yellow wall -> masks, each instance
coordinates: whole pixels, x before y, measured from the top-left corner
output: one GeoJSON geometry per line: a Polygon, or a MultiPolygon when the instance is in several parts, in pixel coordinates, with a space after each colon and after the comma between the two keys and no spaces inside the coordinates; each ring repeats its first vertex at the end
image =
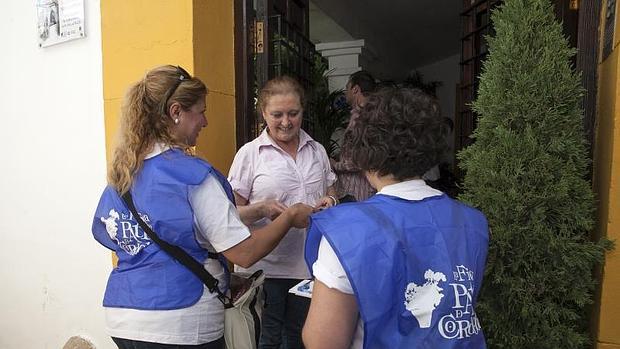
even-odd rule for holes
{"type": "Polygon", "coordinates": [[[234,12],[233,1],[227,0],[194,0],[194,62],[195,74],[205,81],[209,89],[209,94],[207,98],[207,110],[208,126],[202,133],[197,145],[197,155],[206,158],[217,168],[224,173],[228,172],[236,151],[235,128],[235,90],[234,67],[234,12]]]}
{"type": "Polygon", "coordinates": [[[142,78],[146,71],[156,66],[166,64],[181,65],[206,83],[210,91],[207,100],[208,128],[201,132],[197,146],[197,154],[210,160],[214,166],[226,173],[234,155],[235,149],[234,59],[233,45],[234,41],[233,2],[229,0],[106,0],[101,3],[104,97],[107,157],[110,161],[119,122],[120,104],[124,93],[131,83],[142,78]]]}
{"type": "MultiPolygon", "coordinates": [[[[620,349],[620,188],[618,187],[620,179],[620,118],[618,114],[620,110],[620,82],[618,78],[620,69],[618,44],[620,43],[620,33],[616,32],[614,42],[614,50],[611,55],[601,62],[599,69],[598,107],[596,134],[594,153],[594,187],[599,199],[599,206],[597,216],[597,232],[599,236],[606,236],[610,239],[616,240],[616,250],[607,253],[602,278],[597,339],[597,349],[620,349]]],[[[604,26],[605,13],[601,18],[601,33],[604,26]]],[[[620,15],[616,12],[616,22],[620,15]]]]}

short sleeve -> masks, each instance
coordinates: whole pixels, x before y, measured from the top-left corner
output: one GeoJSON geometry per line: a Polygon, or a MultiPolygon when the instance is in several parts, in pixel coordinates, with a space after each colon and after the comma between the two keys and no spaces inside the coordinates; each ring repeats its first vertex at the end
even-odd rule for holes
{"type": "Polygon", "coordinates": [[[347,294],[354,294],[351,284],[335,252],[327,240],[322,236],[319,246],[318,257],[312,267],[315,278],[320,281],[328,287],[347,294]]]}
{"type": "Polygon", "coordinates": [[[239,150],[235,156],[229,172],[228,180],[230,183],[233,190],[246,199],[249,199],[249,197],[253,183],[254,177],[254,166],[255,168],[254,158],[252,155],[253,143],[248,143],[239,150]]]}
{"type": "Polygon", "coordinates": [[[330,163],[329,158],[324,147],[323,146],[319,144],[320,146],[320,154],[322,166],[326,169],[326,181],[327,187],[333,186],[337,179],[336,175],[331,167],[330,163]]]}
{"type": "Polygon", "coordinates": [[[250,235],[249,229],[243,224],[233,203],[228,199],[222,186],[213,175],[209,175],[200,185],[191,187],[189,194],[190,204],[194,212],[194,223],[196,227],[196,238],[200,245],[208,249],[210,245],[218,252],[224,251],[236,245],[249,237],[250,235]]]}

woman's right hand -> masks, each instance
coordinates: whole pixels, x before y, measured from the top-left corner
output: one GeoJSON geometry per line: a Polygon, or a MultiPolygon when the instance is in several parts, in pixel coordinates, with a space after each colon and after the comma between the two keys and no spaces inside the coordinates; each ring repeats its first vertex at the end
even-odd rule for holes
{"type": "Polygon", "coordinates": [[[286,212],[291,215],[291,225],[296,228],[306,228],[309,223],[308,216],[313,213],[317,210],[311,206],[302,203],[298,203],[293,205],[286,209],[285,213],[286,212]]]}

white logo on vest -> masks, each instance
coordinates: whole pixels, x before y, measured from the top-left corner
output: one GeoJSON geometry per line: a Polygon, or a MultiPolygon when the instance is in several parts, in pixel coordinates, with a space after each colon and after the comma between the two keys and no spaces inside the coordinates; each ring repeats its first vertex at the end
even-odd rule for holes
{"type": "MultiPolygon", "coordinates": [[[[130,255],[135,255],[141,251],[144,248],[151,244],[151,240],[135,221],[131,213],[127,214],[122,213],[120,214],[113,209],[111,209],[107,218],[100,217],[100,220],[105,224],[107,232],[111,239],[117,242],[120,248],[130,255]],[[119,237],[118,233],[118,223],[120,223],[122,231],[119,237]]],[[[144,222],[150,227],[148,216],[139,213],[144,222]]]]}
{"type": "Polygon", "coordinates": [[[446,281],[446,276],[440,272],[434,272],[430,269],[425,272],[424,276],[427,281],[424,285],[419,286],[412,282],[408,284],[405,293],[405,301],[404,303],[406,307],[418,321],[420,328],[429,328],[432,320],[432,313],[440,303],[444,295],[442,294],[443,288],[438,286],[439,281],[446,281]]]}
{"type": "Polygon", "coordinates": [[[453,272],[454,283],[448,284],[453,288],[455,304],[452,306],[453,312],[442,317],[439,322],[439,331],[442,337],[449,339],[461,339],[478,334],[481,330],[481,326],[473,307],[474,283],[474,272],[463,265],[458,265],[453,272]]]}

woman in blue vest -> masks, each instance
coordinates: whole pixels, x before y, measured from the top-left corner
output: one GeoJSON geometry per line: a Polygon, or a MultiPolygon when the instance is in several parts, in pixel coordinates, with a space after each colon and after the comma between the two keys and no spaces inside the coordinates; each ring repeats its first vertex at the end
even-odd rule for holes
{"type": "Polygon", "coordinates": [[[120,139],[108,172],[108,185],[103,193],[96,211],[92,228],[95,239],[118,255],[118,265],[110,274],[104,297],[107,330],[119,348],[223,348],[224,308],[217,295],[210,292],[196,276],[166,253],[144,233],[118,194],[130,191],[139,215],[163,240],[180,247],[204,265],[208,272],[219,280],[220,290],[227,290],[225,264],[221,261],[220,254],[233,263],[248,267],[270,252],[292,226],[303,227],[312,208],[301,204],[291,206],[269,225],[251,233],[243,223],[235,208],[232,191],[226,179],[206,161],[190,155],[199,133],[207,124],[205,113],[206,85],[181,68],[167,65],[152,69],[128,90],[122,107],[120,139]]]}
{"type": "Polygon", "coordinates": [[[364,170],[369,181],[379,193],[365,201],[340,205],[313,215],[306,243],[306,261],[315,278],[311,306],[303,331],[303,337],[306,348],[386,348],[395,349],[434,348],[485,348],[485,341],[475,309],[485,266],[488,244],[488,227],[484,215],[476,209],[469,207],[426,185],[421,176],[439,161],[446,146],[445,131],[436,101],[419,90],[389,88],[372,95],[362,109],[354,127],[345,134],[345,151],[355,165],[364,170]]]}

